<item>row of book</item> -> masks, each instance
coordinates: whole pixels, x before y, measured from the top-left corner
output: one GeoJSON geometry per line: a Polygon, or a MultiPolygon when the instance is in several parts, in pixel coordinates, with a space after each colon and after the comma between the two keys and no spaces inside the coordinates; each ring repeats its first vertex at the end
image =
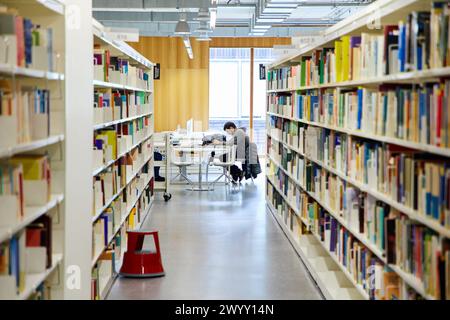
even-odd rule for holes
{"type": "Polygon", "coordinates": [[[365,33],[353,36],[346,35],[335,41],[333,47],[316,50],[307,56],[303,56],[299,65],[282,68],[268,71],[267,81],[269,90],[280,89],[294,89],[306,86],[372,78],[409,71],[417,71],[450,66],[450,48],[448,27],[450,12],[448,1],[434,1],[428,11],[414,11],[408,14],[404,20],[400,20],[396,25],[384,25],[382,33],[365,33]]]}
{"type": "MultiPolygon", "coordinates": [[[[378,287],[369,287],[371,283],[368,278],[372,275],[365,273],[369,268],[364,262],[364,256],[369,256],[377,261],[378,271],[374,274],[380,276],[383,269],[389,271],[389,265],[384,265],[383,261],[356,239],[355,234],[362,234],[370,241],[377,244],[386,255],[386,262],[396,266],[420,281],[423,285],[426,293],[438,299],[450,298],[448,271],[450,264],[449,241],[445,240],[441,243],[438,236],[428,229],[413,222],[403,215],[367,195],[359,194],[351,187],[342,192],[342,207],[340,211],[333,209],[334,214],[327,212],[314,198],[319,198],[321,203],[325,203],[327,196],[313,187],[314,183],[304,189],[298,189],[295,183],[281,170],[275,164],[271,163],[269,173],[270,181],[289,198],[293,195],[297,200],[297,204],[300,215],[309,221],[310,231],[317,235],[326,247],[349,272],[357,283],[363,286],[371,298],[380,299],[378,287]],[[339,219],[334,216],[335,212],[340,212],[339,219]],[[345,220],[346,226],[341,225],[340,219],[345,220]],[[309,190],[307,194],[302,190],[309,190]],[[313,199],[309,194],[315,195],[313,199]]],[[[384,296],[385,299],[399,298],[400,293],[396,290],[395,294],[388,297],[384,296]]],[[[328,193],[337,188],[330,182],[328,193]]],[[[390,270],[391,277],[395,275],[400,282],[400,277],[390,270]]],[[[277,197],[278,202],[284,202],[283,197],[277,197]]],[[[380,279],[373,283],[380,285],[380,279]]]]}
{"type": "Polygon", "coordinates": [[[376,136],[401,139],[406,141],[444,148],[450,148],[450,114],[448,110],[450,91],[450,81],[442,79],[442,82],[423,86],[401,85],[384,85],[376,89],[370,89],[364,88],[352,90],[328,90],[320,93],[315,90],[311,90],[303,94],[284,95],[269,95],[268,111],[296,119],[314,122],[325,125],[376,136]]]}
{"type": "Polygon", "coordinates": [[[22,67],[46,71],[55,71],[55,54],[53,46],[53,28],[45,28],[29,19],[25,17],[20,16],[16,10],[2,5],[0,8],[0,24],[2,27],[0,30],[0,64],[15,67],[22,67]]]}
{"type": "MultiPolygon", "coordinates": [[[[321,241],[326,244],[327,252],[325,255],[331,255],[347,269],[355,282],[362,286],[364,291],[367,293],[370,299],[381,300],[409,300],[424,299],[417,292],[406,284],[398,275],[382,265],[378,259],[359,243],[357,252],[358,256],[352,254],[353,248],[346,247],[342,240],[338,241],[336,239],[343,239],[345,230],[334,218],[326,214],[316,202],[312,201],[306,201],[302,214],[311,217],[313,226],[309,227],[301,221],[298,216],[283,199],[283,198],[274,186],[276,183],[271,177],[267,184],[266,195],[268,200],[276,210],[291,233],[296,242],[304,248],[304,243],[308,243],[307,237],[314,235],[316,241],[321,241]],[[319,233],[325,230],[324,228],[319,228],[319,219],[314,220],[314,217],[319,217],[321,216],[329,227],[326,233],[324,231],[322,238],[319,233]],[[331,235],[333,235],[333,241],[331,241],[331,235]],[[370,256],[370,260],[366,259],[370,256]],[[339,231],[339,237],[337,237],[339,231]]],[[[306,257],[313,266],[316,259],[321,259],[325,256],[320,252],[306,257]]],[[[326,273],[334,273],[336,269],[329,267],[328,271],[323,269],[318,272],[319,277],[326,273]]],[[[337,288],[329,288],[334,292],[337,288]]],[[[352,236],[348,232],[346,236],[352,236]]],[[[332,285],[328,281],[327,285],[332,285]]]]}
{"type": "Polygon", "coordinates": [[[282,155],[284,151],[287,161],[292,162],[298,172],[294,175],[299,178],[305,175],[304,168],[296,165],[305,163],[290,155],[294,153],[301,158],[305,156],[313,161],[317,161],[336,170],[346,176],[352,181],[363,184],[369,188],[389,197],[389,198],[414,210],[419,214],[436,221],[450,229],[450,179],[450,169],[448,161],[412,150],[392,145],[384,145],[380,143],[359,139],[335,132],[331,130],[310,126],[294,126],[294,130],[287,131],[286,124],[289,120],[272,120],[270,124],[280,127],[280,123],[284,123],[281,129],[274,128],[270,131],[276,133],[281,139],[300,152],[297,153],[279,143],[269,140],[268,151],[274,153],[277,161],[283,163],[282,155]],[[280,135],[280,131],[286,133],[280,135]]]}
{"type": "Polygon", "coordinates": [[[352,90],[329,90],[319,94],[313,90],[302,95],[297,94],[286,100],[295,102],[278,107],[277,111],[299,119],[316,122],[335,127],[361,131],[367,134],[392,138],[450,149],[450,114],[448,110],[450,91],[450,81],[442,79],[442,82],[423,86],[403,85],[383,85],[376,89],[363,88],[352,90]]]}
{"type": "Polygon", "coordinates": [[[148,98],[144,92],[137,92],[131,91],[119,92],[121,91],[112,92],[108,90],[96,90],[94,93],[94,124],[99,124],[142,115],[149,114],[151,111],[148,98]]]}
{"type": "Polygon", "coordinates": [[[116,260],[115,251],[111,249],[106,249],[101,255],[98,260],[96,264],[92,269],[91,276],[91,300],[101,300],[105,298],[108,289],[108,285],[111,285],[115,273],[114,266],[116,260]]]}
{"type": "Polygon", "coordinates": [[[51,179],[50,162],[48,156],[34,155],[16,156],[4,161],[0,165],[0,206],[2,209],[2,219],[0,219],[0,227],[11,227],[16,225],[24,219],[26,207],[37,207],[46,205],[50,201],[51,189],[51,179]]]}
{"type": "Polygon", "coordinates": [[[154,186],[153,179],[149,174],[142,174],[139,178],[134,181],[117,199],[115,199],[108,209],[104,211],[98,220],[93,224],[93,259],[103,253],[113,240],[120,229],[124,220],[128,230],[132,230],[143,221],[144,215],[151,203],[151,198],[153,195],[154,186]]]}
{"type": "Polygon", "coordinates": [[[150,164],[152,163],[150,159],[151,156],[148,151],[139,156],[135,156],[134,160],[132,155],[128,155],[103,172],[94,177],[93,188],[94,195],[93,208],[93,215],[96,216],[104,207],[114,197],[137,176],[137,180],[141,176],[145,177],[148,173],[150,164]]]}
{"type": "Polygon", "coordinates": [[[50,92],[49,90],[32,87],[16,80],[10,80],[4,79],[0,81],[0,148],[5,148],[14,146],[18,144],[25,143],[46,138],[50,136],[50,92]]]}
{"type": "Polygon", "coordinates": [[[100,256],[96,264],[92,269],[91,278],[91,300],[101,300],[105,298],[109,286],[120,269],[124,252],[125,252],[127,245],[127,230],[131,229],[129,221],[121,226],[110,245],[100,256]]]}
{"type": "MultiPolygon", "coordinates": [[[[288,201],[294,209],[300,212],[303,218],[311,220],[313,218],[305,208],[305,204],[308,204],[308,197],[305,197],[303,190],[308,192],[320,200],[320,202],[342,218],[351,232],[362,235],[370,242],[374,244],[381,252],[386,252],[391,256],[393,249],[386,244],[387,225],[385,227],[385,219],[399,213],[394,210],[387,205],[364,193],[353,187],[349,184],[325,170],[311,163],[307,163],[303,180],[293,180],[288,176],[273,163],[271,163],[270,170],[276,178],[279,183],[279,189],[283,191],[288,201]]],[[[401,268],[413,274],[423,282],[424,274],[415,271],[410,268],[401,268]]],[[[415,244],[415,248],[421,244],[420,240],[415,244]]],[[[409,260],[405,263],[413,264],[413,260],[409,260]]],[[[428,234],[432,232],[427,229],[428,234]]],[[[282,166],[287,170],[286,166],[282,166]]],[[[405,256],[410,258],[413,256],[405,256]]]]}
{"type": "Polygon", "coordinates": [[[150,90],[150,73],[146,70],[140,67],[132,66],[129,60],[124,58],[112,56],[109,50],[98,47],[94,47],[94,78],[95,80],[128,86],[145,90],[150,90]]]}
{"type": "Polygon", "coordinates": [[[126,152],[131,151],[132,147],[141,142],[148,143],[148,138],[153,131],[153,127],[151,119],[151,116],[139,118],[125,123],[116,124],[115,129],[107,129],[97,130],[94,135],[94,156],[93,165],[94,169],[102,166],[110,162],[110,161],[118,159],[118,156],[126,152]]]}
{"type": "Polygon", "coordinates": [[[0,244],[0,297],[3,299],[14,299],[25,290],[27,283],[26,279],[28,275],[36,274],[45,272],[47,269],[52,267],[52,220],[49,216],[45,215],[36,220],[19,233],[15,235],[8,241],[0,244]]]}

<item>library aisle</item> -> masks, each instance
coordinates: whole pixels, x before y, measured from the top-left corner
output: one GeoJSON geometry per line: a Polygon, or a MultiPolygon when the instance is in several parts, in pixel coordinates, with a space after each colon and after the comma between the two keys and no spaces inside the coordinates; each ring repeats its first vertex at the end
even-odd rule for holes
{"type": "Polygon", "coordinates": [[[271,214],[267,212],[264,197],[264,179],[261,175],[254,183],[243,183],[240,191],[226,190],[223,186],[217,186],[215,192],[192,192],[179,187],[173,191],[173,199],[167,203],[157,200],[148,219],[144,222],[143,229],[154,229],[159,231],[162,259],[166,273],[165,277],[149,279],[138,279],[118,278],[109,295],[108,299],[244,299],[321,299],[321,296],[299,258],[271,214]]]}

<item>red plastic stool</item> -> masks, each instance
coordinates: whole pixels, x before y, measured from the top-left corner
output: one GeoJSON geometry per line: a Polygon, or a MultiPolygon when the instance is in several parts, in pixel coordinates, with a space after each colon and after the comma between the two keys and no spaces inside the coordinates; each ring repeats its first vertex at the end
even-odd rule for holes
{"type": "Polygon", "coordinates": [[[124,254],[123,262],[119,274],[125,277],[153,277],[164,276],[165,274],[162,264],[159,245],[158,232],[156,231],[127,231],[128,237],[128,241],[127,250],[124,254]],[[156,252],[142,250],[145,236],[153,236],[154,243],[156,248],[156,252]]]}

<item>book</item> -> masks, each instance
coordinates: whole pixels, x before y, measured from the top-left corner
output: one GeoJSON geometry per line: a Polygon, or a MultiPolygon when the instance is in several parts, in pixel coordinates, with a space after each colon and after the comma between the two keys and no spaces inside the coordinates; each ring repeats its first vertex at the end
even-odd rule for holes
{"type": "Polygon", "coordinates": [[[50,268],[52,265],[52,220],[50,216],[44,215],[35,221],[26,228],[26,247],[46,247],[46,268],[50,268]]]}

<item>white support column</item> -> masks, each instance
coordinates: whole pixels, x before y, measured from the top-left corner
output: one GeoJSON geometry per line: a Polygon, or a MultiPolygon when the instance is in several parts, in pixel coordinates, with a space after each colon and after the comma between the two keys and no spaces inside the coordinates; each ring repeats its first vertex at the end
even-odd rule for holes
{"type": "Polygon", "coordinates": [[[65,205],[64,284],[64,299],[90,299],[91,293],[92,227],[92,150],[93,128],[93,61],[92,0],[66,0],[66,81],[66,137],[65,141],[66,153],[65,205]]]}

